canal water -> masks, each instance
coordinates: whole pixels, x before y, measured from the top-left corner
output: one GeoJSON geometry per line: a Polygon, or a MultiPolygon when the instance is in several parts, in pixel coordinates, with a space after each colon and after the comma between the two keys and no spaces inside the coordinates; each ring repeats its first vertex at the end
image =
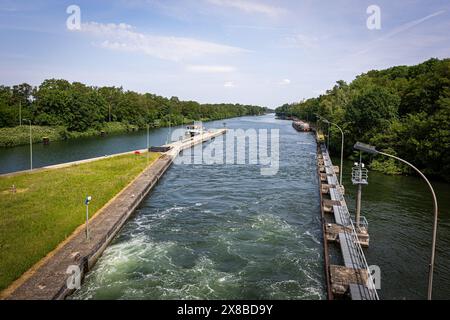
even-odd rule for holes
{"type": "MultiPolygon", "coordinates": [[[[293,131],[288,122],[275,121],[272,116],[248,117],[226,121],[229,129],[280,129],[280,169],[276,176],[262,176],[258,165],[243,164],[213,165],[174,165],[144,202],[113,243],[105,252],[94,269],[87,277],[82,289],[74,295],[76,299],[324,299],[324,286],[323,263],[319,214],[319,199],[315,169],[315,143],[312,135],[304,134],[300,135],[293,131]]],[[[222,126],[220,121],[207,126],[222,126]]]]}
{"type": "MultiPolygon", "coordinates": [[[[275,120],[272,114],[259,117],[245,117],[207,123],[207,127],[222,127],[246,129],[278,129],[280,133],[280,168],[276,176],[261,176],[259,165],[186,165],[173,165],[105,252],[82,286],[71,298],[78,299],[326,299],[324,282],[318,190],[315,162],[315,143],[312,135],[296,132],[289,121],[275,120]]],[[[369,222],[371,245],[365,251],[368,263],[381,267],[381,288],[379,292],[381,299],[426,299],[427,277],[431,241],[432,209],[431,197],[424,183],[417,177],[396,177],[369,172],[369,185],[364,187],[362,211],[369,222]]],[[[34,145],[35,167],[143,148],[146,146],[146,131],[101,138],[97,137],[53,143],[49,146],[34,145]]],[[[433,181],[440,207],[439,235],[435,274],[434,298],[443,299],[450,297],[450,184],[433,181]]],[[[0,149],[0,173],[28,169],[28,146],[8,149],[0,149]]],[[[351,163],[346,163],[344,173],[347,201],[351,211],[354,207],[355,188],[351,185],[350,176],[351,163]]],[[[167,127],[150,131],[150,145],[158,145],[165,143],[169,133],[167,127]]]]}
{"type": "MultiPolygon", "coordinates": [[[[433,218],[433,204],[431,194],[424,180],[418,177],[398,176],[387,176],[383,174],[370,171],[369,176],[369,185],[363,186],[362,197],[362,215],[366,216],[369,223],[370,246],[365,252],[369,264],[379,265],[381,272],[381,290],[379,291],[381,299],[426,299],[428,283],[428,267],[430,262],[433,218]]],[[[450,299],[450,184],[432,180],[433,186],[437,195],[439,206],[438,238],[435,264],[433,294],[433,299],[450,299]]],[[[354,215],[356,189],[351,182],[351,169],[352,163],[347,163],[344,167],[344,183],[347,192],[346,197],[350,210],[354,215]]]]}

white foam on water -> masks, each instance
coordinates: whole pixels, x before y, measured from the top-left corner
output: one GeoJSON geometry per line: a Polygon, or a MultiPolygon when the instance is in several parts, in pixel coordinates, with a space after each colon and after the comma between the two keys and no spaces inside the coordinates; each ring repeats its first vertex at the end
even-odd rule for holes
{"type": "Polygon", "coordinates": [[[312,239],[315,243],[320,244],[322,243],[312,234],[311,234],[309,230],[308,230],[304,232],[304,235],[306,235],[312,239]]]}

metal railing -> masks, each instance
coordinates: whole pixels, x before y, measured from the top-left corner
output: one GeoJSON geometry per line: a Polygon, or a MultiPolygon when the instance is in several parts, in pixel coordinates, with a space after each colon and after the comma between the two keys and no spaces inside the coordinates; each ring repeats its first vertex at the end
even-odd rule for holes
{"type": "Polygon", "coordinates": [[[359,226],[363,228],[368,232],[369,228],[369,224],[367,220],[363,215],[362,217],[361,215],[360,220],[359,226]]]}
{"type": "MultiPolygon", "coordinates": [[[[371,273],[366,259],[358,238],[356,229],[347,207],[344,196],[341,192],[340,188],[336,188],[334,192],[336,197],[341,199],[341,207],[345,210],[338,210],[342,221],[350,221],[350,232],[346,228],[344,232],[350,235],[351,243],[347,243],[351,249],[352,259],[356,265],[367,271],[368,279],[364,291],[370,299],[379,300],[379,296],[375,287],[375,283],[371,273]]],[[[365,181],[367,184],[367,178],[368,170],[359,166],[355,166],[352,170],[352,182],[354,177],[357,178],[356,181],[365,181]]],[[[330,159],[326,148],[322,144],[322,152],[324,159],[330,159]]],[[[368,229],[368,223],[366,217],[361,217],[360,225],[365,225],[368,229]]],[[[333,173],[334,177],[335,173],[333,173]]]]}
{"type": "Polygon", "coordinates": [[[368,170],[365,168],[361,167],[358,165],[359,166],[354,166],[352,169],[352,183],[355,184],[368,184],[368,170]]]}

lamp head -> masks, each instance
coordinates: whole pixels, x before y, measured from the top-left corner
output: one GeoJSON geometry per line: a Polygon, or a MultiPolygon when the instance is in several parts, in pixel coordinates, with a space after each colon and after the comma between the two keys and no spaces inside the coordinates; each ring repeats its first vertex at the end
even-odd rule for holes
{"type": "Polygon", "coordinates": [[[91,196],[87,196],[85,200],[85,204],[88,205],[92,199],[92,197],[91,196]]]}
{"type": "Polygon", "coordinates": [[[358,142],[354,145],[354,149],[362,151],[373,154],[377,154],[378,152],[375,147],[368,144],[360,143],[362,142],[358,142]]]}

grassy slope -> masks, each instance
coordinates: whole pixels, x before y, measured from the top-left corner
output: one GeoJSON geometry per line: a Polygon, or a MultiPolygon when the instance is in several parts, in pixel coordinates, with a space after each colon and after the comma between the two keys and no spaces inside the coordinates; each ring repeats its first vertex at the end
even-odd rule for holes
{"type": "MultiPolygon", "coordinates": [[[[11,177],[0,177],[0,290],[5,288],[38,261],[51,251],[85,221],[85,207],[83,201],[86,195],[91,195],[93,199],[90,205],[90,212],[91,216],[105,204],[143,170],[147,164],[147,156],[125,155],[70,167],[33,173],[26,173],[11,177]],[[17,187],[17,194],[11,194],[10,189],[13,184],[17,187]]],[[[151,162],[157,158],[158,154],[151,154],[149,158],[151,162]]]]}
{"type": "MultiPolygon", "coordinates": [[[[99,136],[102,129],[107,134],[121,133],[131,131],[138,130],[137,126],[127,124],[118,122],[112,122],[110,123],[105,123],[100,130],[90,129],[84,132],[67,131],[65,127],[61,126],[56,127],[44,126],[32,126],[32,135],[33,143],[38,143],[42,142],[43,137],[48,137],[52,141],[77,138],[82,137],[99,136]]],[[[29,126],[26,124],[22,126],[1,128],[0,129],[0,147],[11,147],[28,144],[30,137],[29,126]]]]}

